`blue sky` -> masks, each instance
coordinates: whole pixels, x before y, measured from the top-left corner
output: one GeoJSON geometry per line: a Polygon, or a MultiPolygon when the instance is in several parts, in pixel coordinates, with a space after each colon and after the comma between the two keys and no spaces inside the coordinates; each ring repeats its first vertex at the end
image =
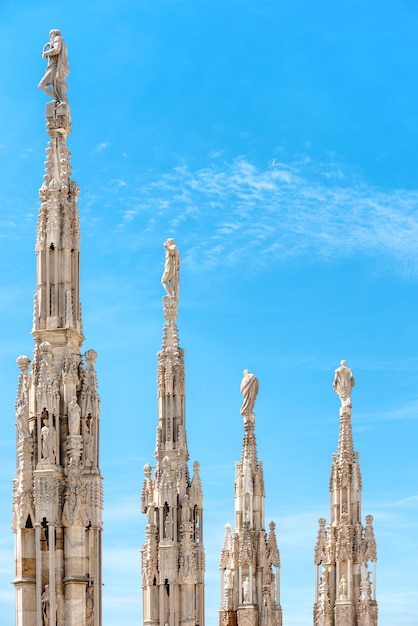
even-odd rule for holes
{"type": "Polygon", "coordinates": [[[145,536],[139,506],[144,464],[153,462],[156,422],[156,353],[161,344],[163,240],[174,235],[182,255],[179,332],[186,353],[188,437],[191,461],[199,460],[205,497],[206,626],[216,626],[219,597],[219,558],[225,523],[233,521],[234,462],[240,458],[243,431],[239,387],[244,367],[260,378],[256,424],[259,458],[263,460],[266,484],[266,521],[275,520],[282,565],[281,596],[285,626],[311,625],[314,588],[313,554],[319,517],[329,518],[329,469],[338,436],[338,400],[331,388],[333,372],[343,357],[353,369],[357,383],[352,395],[354,441],[363,474],[363,512],[373,514],[378,549],[377,592],[381,626],[416,626],[418,619],[416,581],[418,577],[418,473],[416,455],[418,405],[418,209],[417,5],[412,1],[312,0],[131,0],[58,3],[3,0],[0,10],[0,169],[1,304],[0,387],[3,408],[0,460],[0,611],[2,626],[14,625],[13,535],[10,529],[12,480],[15,469],[14,408],[18,371],[15,360],[20,354],[32,355],[32,299],[35,288],[35,231],[47,136],[44,129],[45,95],[36,88],[46,66],[40,55],[50,28],[60,28],[69,48],[71,71],[68,82],[73,124],[70,142],[74,178],[81,186],[82,278],[85,348],[96,348],[102,407],[101,468],[105,479],[104,544],[104,626],[142,623],[139,550],[145,536]]]}

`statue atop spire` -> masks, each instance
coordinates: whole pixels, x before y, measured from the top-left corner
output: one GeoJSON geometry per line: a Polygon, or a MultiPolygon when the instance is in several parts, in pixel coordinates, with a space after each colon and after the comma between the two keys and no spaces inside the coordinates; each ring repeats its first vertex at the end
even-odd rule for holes
{"type": "Polygon", "coordinates": [[[350,408],[352,408],[351,399],[351,391],[355,384],[354,376],[351,369],[346,366],[346,361],[341,359],[340,367],[335,370],[334,375],[333,386],[335,393],[339,396],[341,403],[340,415],[347,414],[351,414],[350,408]]]}
{"type": "Polygon", "coordinates": [[[259,382],[256,376],[247,369],[243,371],[244,376],[240,386],[240,390],[243,396],[243,403],[240,410],[240,414],[243,416],[247,416],[252,415],[255,403],[259,388],[259,382]]]}
{"type": "Polygon", "coordinates": [[[180,254],[173,238],[168,238],[164,243],[164,248],[166,252],[164,271],[161,279],[161,283],[167,293],[167,295],[179,300],[180,274],[180,254]]]}
{"type": "Polygon", "coordinates": [[[43,46],[42,58],[48,60],[46,71],[38,86],[42,90],[50,96],[55,101],[59,104],[67,104],[67,85],[66,80],[69,73],[68,53],[66,45],[61,35],[61,31],[53,28],[50,32],[50,40],[43,46]]]}
{"type": "Polygon", "coordinates": [[[102,479],[99,467],[100,404],[95,366],[96,352],[91,349],[82,355],[83,335],[80,296],[80,239],[78,205],[79,186],[72,179],[67,138],[71,131],[71,119],[67,96],[68,54],[59,30],[52,30],[42,55],[49,62],[39,87],[54,99],[46,104],[46,130],[49,137],[43,183],[41,187],[36,242],[36,293],[34,299],[32,335],[35,343],[32,364],[27,356],[20,356],[17,361],[20,371],[16,404],[16,433],[17,465],[13,488],[13,512],[12,527],[15,534],[15,560],[16,620],[19,625],[70,626],[101,626],[101,592],[102,479]]]}

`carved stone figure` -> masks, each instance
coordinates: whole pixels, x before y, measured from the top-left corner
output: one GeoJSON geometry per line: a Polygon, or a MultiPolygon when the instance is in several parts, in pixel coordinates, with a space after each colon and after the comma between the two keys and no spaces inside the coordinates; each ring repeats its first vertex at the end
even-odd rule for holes
{"type": "Polygon", "coordinates": [[[361,568],[361,580],[360,584],[361,594],[360,599],[365,601],[370,600],[371,595],[370,574],[366,565],[362,563],[361,568]]]}
{"type": "Polygon", "coordinates": [[[84,436],[84,450],[85,458],[84,463],[86,467],[92,467],[94,460],[94,438],[91,432],[92,428],[92,419],[86,421],[86,426],[84,436]]]}
{"type": "Polygon", "coordinates": [[[30,436],[29,427],[28,417],[26,413],[26,409],[25,405],[18,404],[16,412],[16,416],[18,429],[19,439],[22,439],[30,436]]]}
{"type": "Polygon", "coordinates": [[[164,521],[164,537],[168,539],[171,539],[171,511],[168,511],[166,517],[164,521]]]}
{"type": "Polygon", "coordinates": [[[339,395],[341,401],[342,407],[346,407],[351,408],[351,391],[355,384],[354,376],[351,369],[346,366],[346,361],[342,360],[340,363],[340,367],[335,370],[333,385],[334,390],[337,395],[339,395]]]}
{"type": "Polygon", "coordinates": [[[179,298],[180,263],[180,256],[179,251],[175,243],[174,239],[170,238],[165,241],[164,246],[166,253],[164,271],[161,279],[161,283],[168,295],[174,297],[178,300],[179,298]]]}
{"type": "Polygon", "coordinates": [[[44,459],[48,459],[50,463],[56,463],[57,447],[57,435],[56,431],[54,427],[50,421],[47,415],[44,418],[44,425],[41,430],[42,446],[42,456],[44,459]]]}
{"type": "Polygon", "coordinates": [[[92,595],[90,593],[88,588],[86,591],[86,626],[93,626],[94,620],[94,600],[92,595]]]}
{"type": "Polygon", "coordinates": [[[248,415],[252,414],[258,391],[259,387],[259,382],[256,376],[246,369],[243,373],[244,375],[240,386],[240,390],[243,396],[243,403],[240,410],[241,415],[248,415]]]}
{"type": "Polygon", "coordinates": [[[233,572],[228,568],[224,570],[224,591],[226,592],[231,589],[233,588],[233,572]]]}
{"type": "Polygon", "coordinates": [[[187,494],[184,497],[182,505],[181,514],[181,519],[182,523],[189,522],[190,520],[190,513],[189,498],[187,494]]]}
{"type": "Polygon", "coordinates": [[[243,603],[249,603],[249,580],[247,576],[242,583],[243,599],[243,603]]]}
{"type": "Polygon", "coordinates": [[[50,602],[49,589],[49,585],[46,585],[41,597],[42,618],[43,626],[50,626],[50,602]]]}
{"type": "Polygon", "coordinates": [[[345,600],[347,599],[347,580],[345,576],[343,575],[340,580],[339,587],[339,591],[340,599],[345,600]]]}
{"type": "Polygon", "coordinates": [[[81,409],[77,402],[76,396],[73,396],[71,400],[68,404],[68,427],[70,435],[80,435],[80,423],[81,409]]]}
{"type": "Polygon", "coordinates": [[[43,46],[42,58],[48,59],[47,69],[38,86],[42,90],[55,100],[61,104],[67,103],[67,88],[66,79],[69,73],[68,54],[66,45],[58,29],[52,29],[50,32],[50,41],[43,46]]]}

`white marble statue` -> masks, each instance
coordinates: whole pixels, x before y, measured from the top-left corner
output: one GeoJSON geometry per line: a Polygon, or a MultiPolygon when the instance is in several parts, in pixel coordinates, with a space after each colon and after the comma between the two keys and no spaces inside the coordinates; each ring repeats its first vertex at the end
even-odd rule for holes
{"type": "Polygon", "coordinates": [[[85,453],[84,462],[85,466],[89,467],[93,466],[94,462],[94,438],[92,434],[92,420],[86,420],[86,426],[84,436],[84,455],[85,453]]]}
{"type": "Polygon", "coordinates": [[[178,300],[179,298],[180,265],[180,256],[179,251],[175,243],[174,239],[170,238],[165,241],[164,246],[166,253],[164,271],[161,279],[161,283],[168,295],[174,297],[178,300]]]}
{"type": "Polygon", "coordinates": [[[346,577],[342,574],[339,585],[339,591],[340,599],[345,600],[347,599],[347,589],[348,589],[347,585],[347,581],[346,577]]]}
{"type": "Polygon", "coordinates": [[[243,396],[243,403],[240,410],[241,415],[248,415],[252,414],[259,387],[259,382],[256,376],[246,369],[243,373],[244,375],[240,386],[240,390],[243,396]]]}
{"type": "Polygon", "coordinates": [[[340,363],[340,367],[336,369],[333,382],[333,386],[335,393],[339,396],[341,401],[342,407],[347,407],[351,408],[351,391],[355,384],[354,376],[351,369],[346,366],[346,361],[342,360],[340,363]]]}
{"type": "Polygon", "coordinates": [[[26,409],[25,405],[21,405],[19,402],[16,412],[16,416],[18,429],[19,440],[30,436],[28,418],[26,413],[26,409]]]}
{"type": "Polygon", "coordinates": [[[43,46],[42,58],[48,59],[47,68],[45,73],[38,86],[43,91],[60,104],[65,104],[67,101],[67,88],[66,79],[69,73],[68,54],[66,45],[61,35],[60,29],[52,29],[50,32],[50,41],[43,46]]]}
{"type": "Polygon", "coordinates": [[[50,626],[50,601],[49,590],[49,586],[47,583],[41,597],[41,601],[42,617],[43,626],[50,626]]]}
{"type": "Polygon", "coordinates": [[[57,435],[56,431],[54,427],[50,421],[47,415],[44,419],[44,424],[41,430],[42,446],[42,456],[44,459],[48,459],[50,463],[56,463],[57,447],[57,435]]]}
{"type": "Polygon", "coordinates": [[[249,603],[250,600],[249,595],[249,580],[247,576],[242,583],[243,599],[243,603],[249,603]]]}
{"type": "Polygon", "coordinates": [[[181,510],[181,519],[182,523],[189,522],[190,520],[190,511],[189,500],[189,496],[186,494],[184,497],[181,510]]]}
{"type": "Polygon", "coordinates": [[[233,588],[233,572],[228,568],[224,570],[224,588],[225,592],[233,588]]]}
{"type": "Polygon", "coordinates": [[[73,396],[71,400],[68,404],[68,429],[70,435],[80,435],[80,425],[81,409],[77,402],[76,396],[73,396]]]}
{"type": "Polygon", "coordinates": [[[370,572],[365,564],[361,564],[361,580],[360,587],[361,591],[360,600],[370,600],[371,595],[370,572]]]}

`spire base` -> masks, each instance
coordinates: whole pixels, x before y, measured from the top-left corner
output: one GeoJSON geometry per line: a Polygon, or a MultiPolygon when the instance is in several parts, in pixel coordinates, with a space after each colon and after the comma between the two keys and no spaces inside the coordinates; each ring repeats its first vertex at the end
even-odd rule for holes
{"type": "Polygon", "coordinates": [[[69,104],[52,101],[47,103],[45,111],[45,114],[47,122],[47,131],[50,136],[53,136],[53,131],[57,131],[62,134],[64,132],[67,136],[71,131],[71,116],[69,104]]]}

